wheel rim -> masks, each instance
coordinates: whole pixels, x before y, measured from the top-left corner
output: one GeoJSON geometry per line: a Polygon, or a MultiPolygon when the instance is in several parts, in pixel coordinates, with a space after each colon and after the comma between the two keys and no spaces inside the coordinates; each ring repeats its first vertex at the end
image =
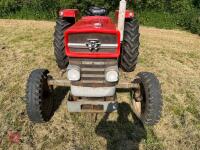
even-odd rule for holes
{"type": "Polygon", "coordinates": [[[143,85],[141,82],[140,78],[137,78],[136,83],[137,83],[139,87],[137,89],[133,89],[132,92],[132,100],[133,110],[136,116],[140,119],[142,118],[142,114],[144,113],[146,105],[145,107],[146,100],[144,99],[146,99],[143,85]],[[134,95],[137,93],[137,96],[134,95]],[[139,96],[138,94],[139,92],[139,96]]]}
{"type": "Polygon", "coordinates": [[[138,118],[141,118],[142,110],[142,106],[141,102],[136,102],[134,99],[132,103],[133,103],[133,110],[135,114],[138,118]]]}

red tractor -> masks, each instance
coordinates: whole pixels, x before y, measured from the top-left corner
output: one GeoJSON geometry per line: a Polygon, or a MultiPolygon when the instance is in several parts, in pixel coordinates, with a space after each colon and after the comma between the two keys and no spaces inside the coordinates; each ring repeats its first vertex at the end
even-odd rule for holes
{"type": "Polygon", "coordinates": [[[126,0],[121,0],[120,4],[119,11],[116,11],[116,17],[117,25],[107,16],[107,12],[106,8],[92,7],[87,11],[87,16],[82,17],[80,20],[77,20],[78,10],[70,9],[64,9],[59,12],[59,17],[56,22],[54,37],[54,43],[56,62],[63,73],[66,73],[66,79],[55,79],[49,75],[49,71],[46,69],[36,69],[30,74],[27,85],[27,110],[30,120],[36,123],[48,122],[51,119],[53,111],[53,100],[52,95],[53,91],[53,86],[62,86],[70,88],[67,98],[67,107],[69,112],[91,112],[95,113],[100,112],[112,112],[117,110],[117,104],[116,95],[117,89],[127,89],[131,94],[132,108],[137,117],[146,125],[155,125],[159,120],[161,115],[162,105],[161,87],[158,80],[154,74],[147,72],[140,72],[131,82],[123,82],[119,81],[119,68],[126,72],[131,72],[135,69],[139,52],[139,25],[134,15],[134,12],[130,10],[126,10],[126,0]]]}

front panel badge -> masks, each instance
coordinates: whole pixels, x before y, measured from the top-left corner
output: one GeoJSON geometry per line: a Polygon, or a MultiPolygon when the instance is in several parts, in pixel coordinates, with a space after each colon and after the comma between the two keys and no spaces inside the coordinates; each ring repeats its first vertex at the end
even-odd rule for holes
{"type": "Polygon", "coordinates": [[[86,43],[86,45],[91,52],[97,52],[101,46],[101,42],[97,39],[88,39],[86,43]]]}

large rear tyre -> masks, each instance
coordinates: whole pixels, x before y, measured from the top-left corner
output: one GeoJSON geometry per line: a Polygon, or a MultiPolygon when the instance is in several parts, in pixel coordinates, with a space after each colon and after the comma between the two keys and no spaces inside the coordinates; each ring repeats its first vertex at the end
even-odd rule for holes
{"type": "Polygon", "coordinates": [[[58,18],[56,22],[55,30],[54,35],[54,52],[56,59],[57,64],[60,69],[65,69],[67,67],[68,63],[68,58],[66,54],[65,53],[64,35],[64,33],[70,26],[74,24],[74,19],[68,19],[62,18],[58,18]]]}
{"type": "Polygon", "coordinates": [[[52,92],[53,88],[52,86],[48,86],[47,80],[48,78],[47,73],[48,75],[49,71],[45,69],[39,69],[32,71],[30,75],[27,83],[26,96],[26,105],[28,116],[31,121],[35,123],[42,123],[46,122],[50,120],[53,114],[53,101],[52,92]]]}
{"type": "Polygon", "coordinates": [[[139,25],[136,19],[137,18],[132,18],[134,19],[127,20],[125,21],[124,36],[124,40],[121,46],[121,54],[120,65],[123,70],[123,71],[127,72],[131,72],[135,70],[139,53],[139,44],[140,46],[139,39],[140,36],[139,31],[139,25]]]}
{"type": "Polygon", "coordinates": [[[135,79],[134,83],[136,83],[139,85],[139,89],[135,89],[133,92],[133,98],[132,102],[133,106],[133,110],[137,117],[146,125],[154,125],[159,122],[161,116],[162,106],[163,106],[162,95],[161,87],[159,81],[154,74],[147,72],[142,72],[138,74],[137,75],[137,79],[135,79]]]}

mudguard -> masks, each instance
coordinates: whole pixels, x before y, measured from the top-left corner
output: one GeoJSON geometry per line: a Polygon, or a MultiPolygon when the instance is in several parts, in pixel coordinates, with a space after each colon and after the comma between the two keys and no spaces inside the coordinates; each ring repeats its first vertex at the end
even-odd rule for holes
{"type": "Polygon", "coordinates": [[[76,19],[79,13],[78,9],[63,9],[65,10],[61,10],[59,13],[59,16],[65,18],[75,18],[76,19]]]}
{"type": "MultiPolygon", "coordinates": [[[[132,10],[126,10],[125,17],[125,19],[130,19],[134,17],[135,15],[134,16],[134,11],[132,10]]],[[[115,13],[115,19],[118,20],[119,10],[116,10],[115,13]]]]}

